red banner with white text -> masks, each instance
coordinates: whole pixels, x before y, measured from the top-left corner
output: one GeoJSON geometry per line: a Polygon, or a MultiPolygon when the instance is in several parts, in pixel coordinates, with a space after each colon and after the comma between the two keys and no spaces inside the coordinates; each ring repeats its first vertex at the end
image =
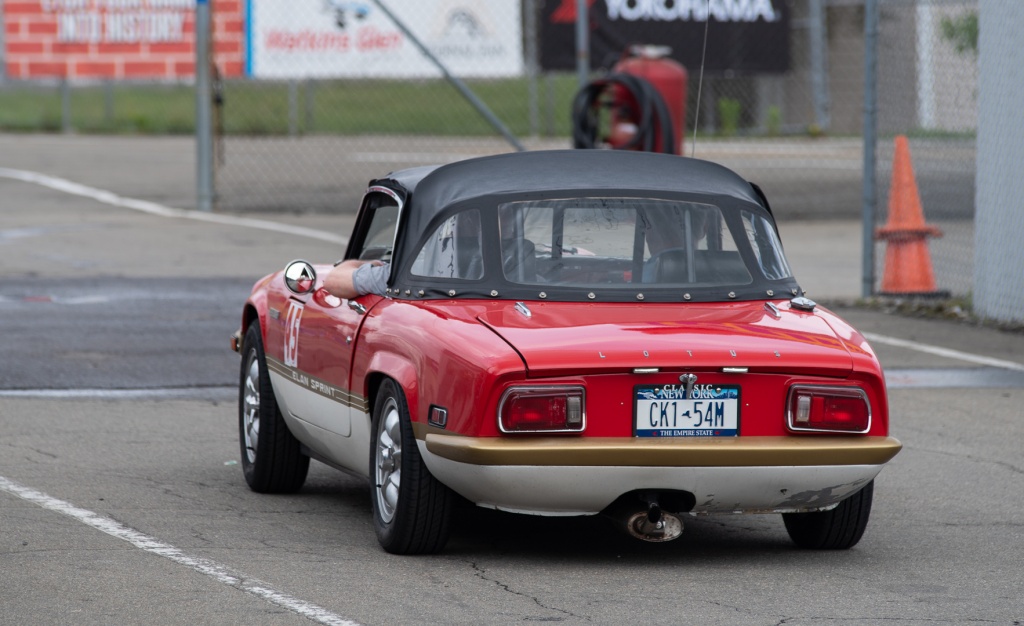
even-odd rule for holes
{"type": "MultiPolygon", "coordinates": [[[[3,0],[4,36],[4,56],[7,77],[14,79],[125,80],[179,80],[194,77],[195,61],[195,0],[3,0]]],[[[241,76],[244,70],[245,30],[242,0],[219,0],[211,3],[211,22],[214,59],[221,76],[241,76]]]]}

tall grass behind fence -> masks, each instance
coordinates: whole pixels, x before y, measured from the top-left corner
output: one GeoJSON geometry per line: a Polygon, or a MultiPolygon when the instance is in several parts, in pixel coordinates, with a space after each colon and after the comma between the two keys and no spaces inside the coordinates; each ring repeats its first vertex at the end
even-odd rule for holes
{"type": "Polygon", "coordinates": [[[195,90],[192,84],[140,82],[103,82],[73,83],[57,81],[8,81],[0,82],[0,132],[58,132],[98,134],[193,134],[195,129],[195,90]]]}

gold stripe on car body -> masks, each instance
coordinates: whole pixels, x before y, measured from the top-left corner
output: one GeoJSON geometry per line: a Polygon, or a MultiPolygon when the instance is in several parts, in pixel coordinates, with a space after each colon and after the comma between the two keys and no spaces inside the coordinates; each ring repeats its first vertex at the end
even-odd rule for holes
{"type": "Polygon", "coordinates": [[[270,356],[266,356],[267,369],[276,373],[311,392],[364,412],[369,412],[368,400],[348,390],[338,387],[320,379],[311,376],[295,368],[286,365],[282,362],[270,356]]]}
{"type": "Polygon", "coordinates": [[[641,438],[497,437],[479,438],[442,434],[435,431],[424,434],[427,449],[437,456],[460,463],[489,466],[522,465],[555,466],[742,467],[777,466],[881,465],[893,458],[903,446],[893,437],[800,436],[654,439],[641,438]]]}

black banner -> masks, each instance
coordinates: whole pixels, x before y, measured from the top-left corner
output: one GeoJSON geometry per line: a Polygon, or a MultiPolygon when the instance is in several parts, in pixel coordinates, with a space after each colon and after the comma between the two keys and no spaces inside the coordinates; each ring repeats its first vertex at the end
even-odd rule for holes
{"type": "MultiPolygon", "coordinates": [[[[591,68],[611,68],[629,46],[638,44],[666,46],[672,49],[670,56],[692,72],[700,67],[707,25],[707,44],[705,71],[716,73],[734,72],[739,74],[782,73],[789,70],[790,0],[588,0],[590,29],[591,68]]],[[[541,20],[541,67],[546,70],[571,70],[576,68],[575,31],[577,0],[544,0],[541,20]]]]}

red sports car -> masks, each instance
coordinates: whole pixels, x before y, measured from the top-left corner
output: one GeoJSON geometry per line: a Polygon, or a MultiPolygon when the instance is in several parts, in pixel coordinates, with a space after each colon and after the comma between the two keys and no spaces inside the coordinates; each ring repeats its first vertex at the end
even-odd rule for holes
{"type": "Polygon", "coordinates": [[[790,537],[801,547],[843,549],[858,543],[869,519],[874,478],[902,445],[889,435],[887,395],[880,364],[862,335],[837,316],[806,298],[788,266],[768,202],[759,188],[715,163],[675,156],[623,151],[556,151],[507,154],[400,171],[370,183],[344,258],[383,260],[389,272],[386,292],[342,301],[326,293],[317,277],[330,268],[298,261],[256,283],[232,343],[241,354],[239,425],[242,467],[249,486],[260,493],[300,490],[311,458],[370,479],[376,536],[386,551],[405,554],[441,551],[447,539],[457,495],[484,508],[546,516],[609,514],[637,538],[660,542],[678,537],[687,514],[782,513],[790,537]]]}

